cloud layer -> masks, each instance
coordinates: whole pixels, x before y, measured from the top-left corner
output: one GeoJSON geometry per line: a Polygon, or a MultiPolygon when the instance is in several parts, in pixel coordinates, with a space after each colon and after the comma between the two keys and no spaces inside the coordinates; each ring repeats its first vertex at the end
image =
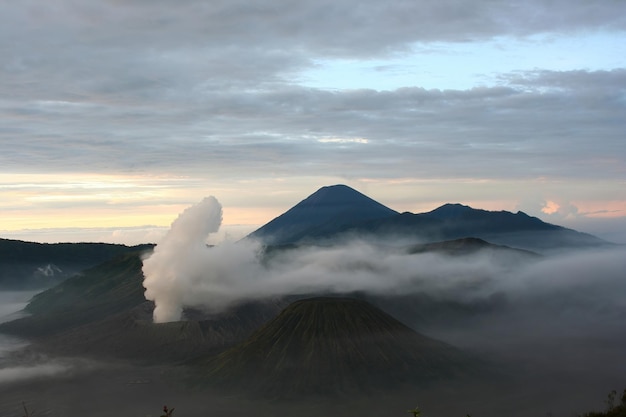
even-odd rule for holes
{"type": "Polygon", "coordinates": [[[591,173],[601,179],[610,179],[625,169],[620,139],[623,128],[625,70],[590,72],[584,69],[561,72],[541,71],[501,74],[501,85],[462,91],[431,91],[420,88],[418,76],[413,86],[393,91],[323,91],[301,87],[291,76],[314,64],[315,59],[331,56],[372,58],[403,49],[416,42],[441,41],[475,41],[501,36],[520,36],[588,30],[626,30],[621,2],[534,2],[521,5],[480,1],[469,5],[454,0],[419,2],[306,2],[219,2],[183,1],[175,7],[160,2],[82,2],[60,1],[49,7],[29,1],[3,5],[1,86],[5,94],[0,109],[4,115],[2,167],[12,171],[154,171],[189,174],[203,168],[206,174],[240,176],[243,168],[256,172],[280,160],[283,174],[317,175],[324,169],[337,170],[350,154],[355,162],[343,170],[361,178],[377,171],[386,177],[405,177],[407,172],[416,177],[582,176],[591,173]],[[489,170],[475,161],[491,161],[489,170]],[[349,140],[365,138],[368,146],[349,140]],[[446,175],[437,167],[449,167],[446,175]],[[595,146],[598,136],[604,146],[595,146]]]}
{"type": "Polygon", "coordinates": [[[590,299],[599,299],[606,304],[597,308],[617,314],[626,308],[619,296],[605,297],[609,288],[608,294],[622,294],[621,272],[626,266],[622,249],[563,256],[539,261],[510,255],[505,258],[489,251],[467,256],[452,257],[434,253],[409,255],[393,246],[357,241],[332,247],[305,247],[262,256],[261,245],[253,241],[232,242],[209,247],[205,243],[209,234],[218,231],[221,219],[221,206],[215,198],[207,198],[183,212],[173,224],[165,239],[144,262],[146,298],[156,302],[154,321],[161,322],[180,320],[184,306],[219,311],[241,302],[297,294],[344,293],[361,292],[382,295],[419,294],[450,301],[469,302],[488,299],[496,294],[503,294],[520,304],[564,297],[569,305],[591,307],[590,299]]]}
{"type": "Polygon", "coordinates": [[[311,192],[330,178],[357,181],[380,181],[382,189],[397,180],[439,180],[450,190],[442,202],[459,200],[457,183],[466,179],[499,182],[490,199],[516,181],[521,200],[538,187],[537,178],[566,185],[552,188],[544,198],[625,203],[623,181],[626,165],[623,143],[626,84],[623,44],[626,31],[626,6],[623,2],[553,1],[508,2],[476,1],[357,1],[217,1],[183,0],[173,5],[158,1],[55,1],[53,5],[28,0],[0,5],[0,88],[1,142],[0,167],[12,179],[0,182],[3,210],[14,209],[13,216],[41,208],[57,213],[69,207],[107,207],[121,217],[147,201],[154,205],[169,205],[172,212],[207,192],[208,183],[232,195],[244,188],[258,200],[264,197],[255,188],[260,181],[265,189],[280,182],[294,190],[314,182],[311,192]],[[388,90],[374,88],[342,89],[341,78],[359,79],[359,73],[327,74],[340,87],[333,90],[309,87],[306,77],[325,62],[342,61],[374,64],[382,79],[397,71],[407,71],[406,85],[388,90]],[[493,67],[516,53],[510,42],[530,42],[535,48],[576,37],[600,39],[588,45],[571,42],[562,55],[533,57],[526,67],[493,67]],[[68,184],[67,176],[84,178],[85,174],[141,177],[151,179],[129,188],[93,189],[72,182],[61,199],[40,199],[68,184]],[[18,180],[19,174],[59,175],[48,189],[18,180]],[[486,81],[465,88],[449,89],[447,82],[470,73],[486,81]],[[475,69],[465,68],[487,41],[498,48],[475,69]],[[450,58],[450,63],[434,70],[425,64],[434,56],[450,58]],[[424,80],[436,78],[441,71],[439,89],[424,88],[424,80]],[[156,179],[177,179],[164,188],[149,183],[156,179]],[[606,60],[587,54],[588,50],[605,51],[606,60]],[[395,59],[401,64],[385,65],[395,59]]]}

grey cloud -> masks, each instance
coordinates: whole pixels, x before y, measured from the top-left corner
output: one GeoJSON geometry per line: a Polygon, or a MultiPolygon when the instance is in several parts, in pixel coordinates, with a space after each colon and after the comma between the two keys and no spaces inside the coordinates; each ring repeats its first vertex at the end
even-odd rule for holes
{"type": "Polygon", "coordinates": [[[537,176],[613,178],[624,171],[622,140],[624,128],[624,70],[609,71],[538,72],[511,75],[506,80],[508,85],[476,88],[464,91],[404,88],[393,91],[358,90],[333,92],[292,86],[256,91],[222,91],[206,94],[200,99],[184,103],[176,99],[122,105],[61,103],[53,101],[31,102],[20,106],[10,103],[0,103],[0,112],[9,115],[5,128],[14,131],[1,159],[4,167],[36,169],[37,164],[59,170],[80,169],[86,165],[101,171],[161,170],[182,173],[202,167],[207,172],[225,169],[236,173],[244,164],[247,171],[261,172],[270,164],[280,163],[284,174],[314,174],[319,166],[334,170],[342,167],[357,176],[376,171],[381,175],[398,176],[407,171],[419,177],[464,176],[537,176]],[[319,143],[326,138],[365,138],[369,143],[319,143]],[[600,136],[604,146],[596,146],[600,136]],[[487,165],[475,161],[489,161],[487,165]]]}
{"type": "Polygon", "coordinates": [[[175,4],[156,2],[80,2],[59,1],[44,5],[33,0],[3,5],[2,29],[4,34],[0,49],[5,60],[4,71],[18,77],[25,83],[42,80],[29,75],[43,75],[75,83],[73,89],[79,94],[93,82],[106,84],[120,78],[119,86],[139,88],[171,83],[184,66],[185,77],[197,82],[214,77],[225,81],[269,78],[308,64],[311,57],[370,57],[404,49],[414,42],[447,41],[468,41],[508,35],[521,36],[554,32],[604,29],[625,30],[625,6],[620,2],[557,1],[549,3],[538,1],[524,3],[480,1],[469,3],[456,0],[417,2],[398,0],[383,3],[372,1],[267,2],[219,1],[182,1],[175,4]]]}
{"type": "Polygon", "coordinates": [[[511,34],[517,35],[589,28],[625,29],[626,25],[623,13],[625,6],[618,2],[589,3],[584,1],[528,2],[523,3],[482,1],[469,3],[456,0],[416,2],[397,0],[383,3],[372,1],[352,1],[338,2],[323,0],[318,2],[292,1],[252,2],[238,1],[180,1],[173,7],[171,3],[138,1],[130,2],[84,2],[79,5],[67,2],[57,2],[36,16],[32,9],[40,5],[32,3],[28,21],[42,23],[41,16],[51,15],[53,22],[69,23],[78,34],[103,42],[108,39],[169,47],[193,43],[228,45],[238,44],[271,45],[287,49],[302,48],[322,54],[367,54],[399,47],[409,42],[440,40],[463,41],[480,37],[511,34]],[[110,34],[103,40],[99,31],[105,29],[110,34]]]}
{"type": "Polygon", "coordinates": [[[400,51],[416,42],[457,41],[599,29],[625,30],[626,3],[587,1],[526,2],[394,1],[297,2],[187,1],[176,2],[132,1],[40,2],[29,0],[3,4],[0,20],[0,87],[5,95],[0,102],[2,152],[0,165],[13,172],[52,171],[143,172],[185,174],[200,170],[207,175],[238,175],[243,170],[263,176],[269,164],[282,175],[318,175],[320,168],[328,172],[343,171],[352,175],[443,177],[540,176],[567,176],[592,175],[602,180],[623,173],[624,70],[520,73],[503,75],[502,85],[461,91],[406,88],[393,91],[356,90],[330,92],[296,86],[298,72],[324,57],[374,57],[400,51]],[[364,138],[368,143],[318,142],[330,138],[364,138]],[[597,137],[602,137],[604,147],[596,147],[597,137]]]}

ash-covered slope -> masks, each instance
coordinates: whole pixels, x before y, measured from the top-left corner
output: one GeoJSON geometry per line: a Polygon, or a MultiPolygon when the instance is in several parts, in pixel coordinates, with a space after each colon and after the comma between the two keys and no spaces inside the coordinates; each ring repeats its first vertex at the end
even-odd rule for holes
{"type": "Polygon", "coordinates": [[[472,361],[454,347],[419,334],[369,303],[358,299],[321,297],[295,301],[241,344],[215,357],[193,363],[194,368],[200,372],[202,380],[233,389],[240,389],[280,398],[308,395],[329,395],[344,394],[389,388],[404,384],[421,385],[441,378],[465,375],[473,366],[472,361]]]}
{"type": "Polygon", "coordinates": [[[250,234],[250,237],[257,238],[268,244],[287,244],[332,234],[349,226],[353,226],[363,222],[390,217],[398,214],[397,212],[345,185],[324,186],[286,212],[250,234]]]}
{"type": "Polygon", "coordinates": [[[85,357],[127,359],[145,364],[181,362],[209,352],[217,354],[243,340],[277,314],[286,303],[276,300],[267,300],[241,304],[226,311],[213,314],[199,314],[202,318],[166,323],[153,323],[152,316],[154,304],[147,301],[132,309],[115,314],[98,321],[75,327],[37,340],[32,349],[63,356],[73,355],[85,357]]]}

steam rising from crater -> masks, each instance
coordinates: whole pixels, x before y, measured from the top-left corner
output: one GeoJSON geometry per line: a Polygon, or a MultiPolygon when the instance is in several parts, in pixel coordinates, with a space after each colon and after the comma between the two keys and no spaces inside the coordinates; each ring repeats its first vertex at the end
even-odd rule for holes
{"type": "Polygon", "coordinates": [[[154,312],[154,322],[176,321],[180,319],[186,292],[190,284],[202,280],[202,263],[207,251],[206,240],[209,234],[217,232],[222,222],[222,207],[215,197],[206,197],[199,203],[188,208],[179,215],[162,241],[156,246],[152,255],[143,262],[144,283],[146,299],[154,301],[156,305],[154,312]]]}
{"type": "Polygon", "coordinates": [[[337,293],[364,291],[375,293],[390,293],[408,291],[427,291],[431,294],[441,294],[462,288],[465,298],[473,295],[478,283],[489,280],[502,269],[480,257],[470,260],[441,260],[441,255],[431,254],[411,255],[357,241],[338,246],[319,248],[311,247],[292,250],[261,260],[259,255],[262,248],[258,242],[248,240],[235,243],[224,242],[214,247],[207,247],[206,242],[209,235],[218,231],[222,217],[222,207],[214,197],[209,197],[185,210],[173,223],[168,233],[143,265],[145,294],[146,298],[155,301],[154,322],[180,321],[183,307],[197,307],[218,311],[237,301],[300,293],[328,292],[337,293]]]}
{"type": "MultiPolygon", "coordinates": [[[[238,242],[224,242],[211,248],[205,244],[209,235],[218,231],[222,220],[222,206],[213,196],[187,209],[173,222],[169,231],[150,257],[143,262],[145,298],[155,301],[154,322],[179,321],[184,307],[196,307],[214,311],[219,311],[241,301],[296,294],[363,292],[388,295],[418,293],[441,299],[470,302],[487,298],[495,294],[505,294],[519,305],[526,303],[533,306],[529,311],[555,304],[551,302],[532,304],[541,299],[560,299],[567,293],[567,300],[561,300],[560,313],[550,312],[550,316],[563,313],[565,305],[579,312],[588,312],[601,298],[603,311],[624,312],[623,300],[614,296],[626,290],[623,272],[626,268],[626,258],[622,246],[609,250],[580,252],[573,255],[565,254],[540,260],[511,252],[506,256],[487,250],[465,256],[447,256],[436,253],[409,254],[391,245],[374,244],[357,240],[328,247],[305,247],[277,252],[261,257],[262,245],[250,239],[238,242]],[[596,294],[592,301],[587,300],[589,294],[596,294]]],[[[614,314],[602,315],[602,320],[614,321],[614,314]]]]}

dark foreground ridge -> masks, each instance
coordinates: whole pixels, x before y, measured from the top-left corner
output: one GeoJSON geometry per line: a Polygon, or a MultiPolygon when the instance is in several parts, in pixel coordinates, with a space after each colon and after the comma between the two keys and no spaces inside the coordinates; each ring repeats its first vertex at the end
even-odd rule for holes
{"type": "Polygon", "coordinates": [[[150,244],[131,246],[118,244],[96,243],[40,243],[0,238],[0,290],[25,290],[50,288],[79,272],[87,268],[92,267],[122,254],[151,250],[154,245],[150,244]]]}
{"type": "Polygon", "coordinates": [[[249,390],[267,396],[282,398],[312,395],[339,395],[398,387],[402,385],[425,385],[436,380],[464,375],[470,371],[472,361],[454,347],[419,334],[384,312],[364,301],[350,298],[319,297],[294,302],[244,342],[215,357],[194,362],[193,367],[199,370],[201,381],[238,390],[249,390]]]}

